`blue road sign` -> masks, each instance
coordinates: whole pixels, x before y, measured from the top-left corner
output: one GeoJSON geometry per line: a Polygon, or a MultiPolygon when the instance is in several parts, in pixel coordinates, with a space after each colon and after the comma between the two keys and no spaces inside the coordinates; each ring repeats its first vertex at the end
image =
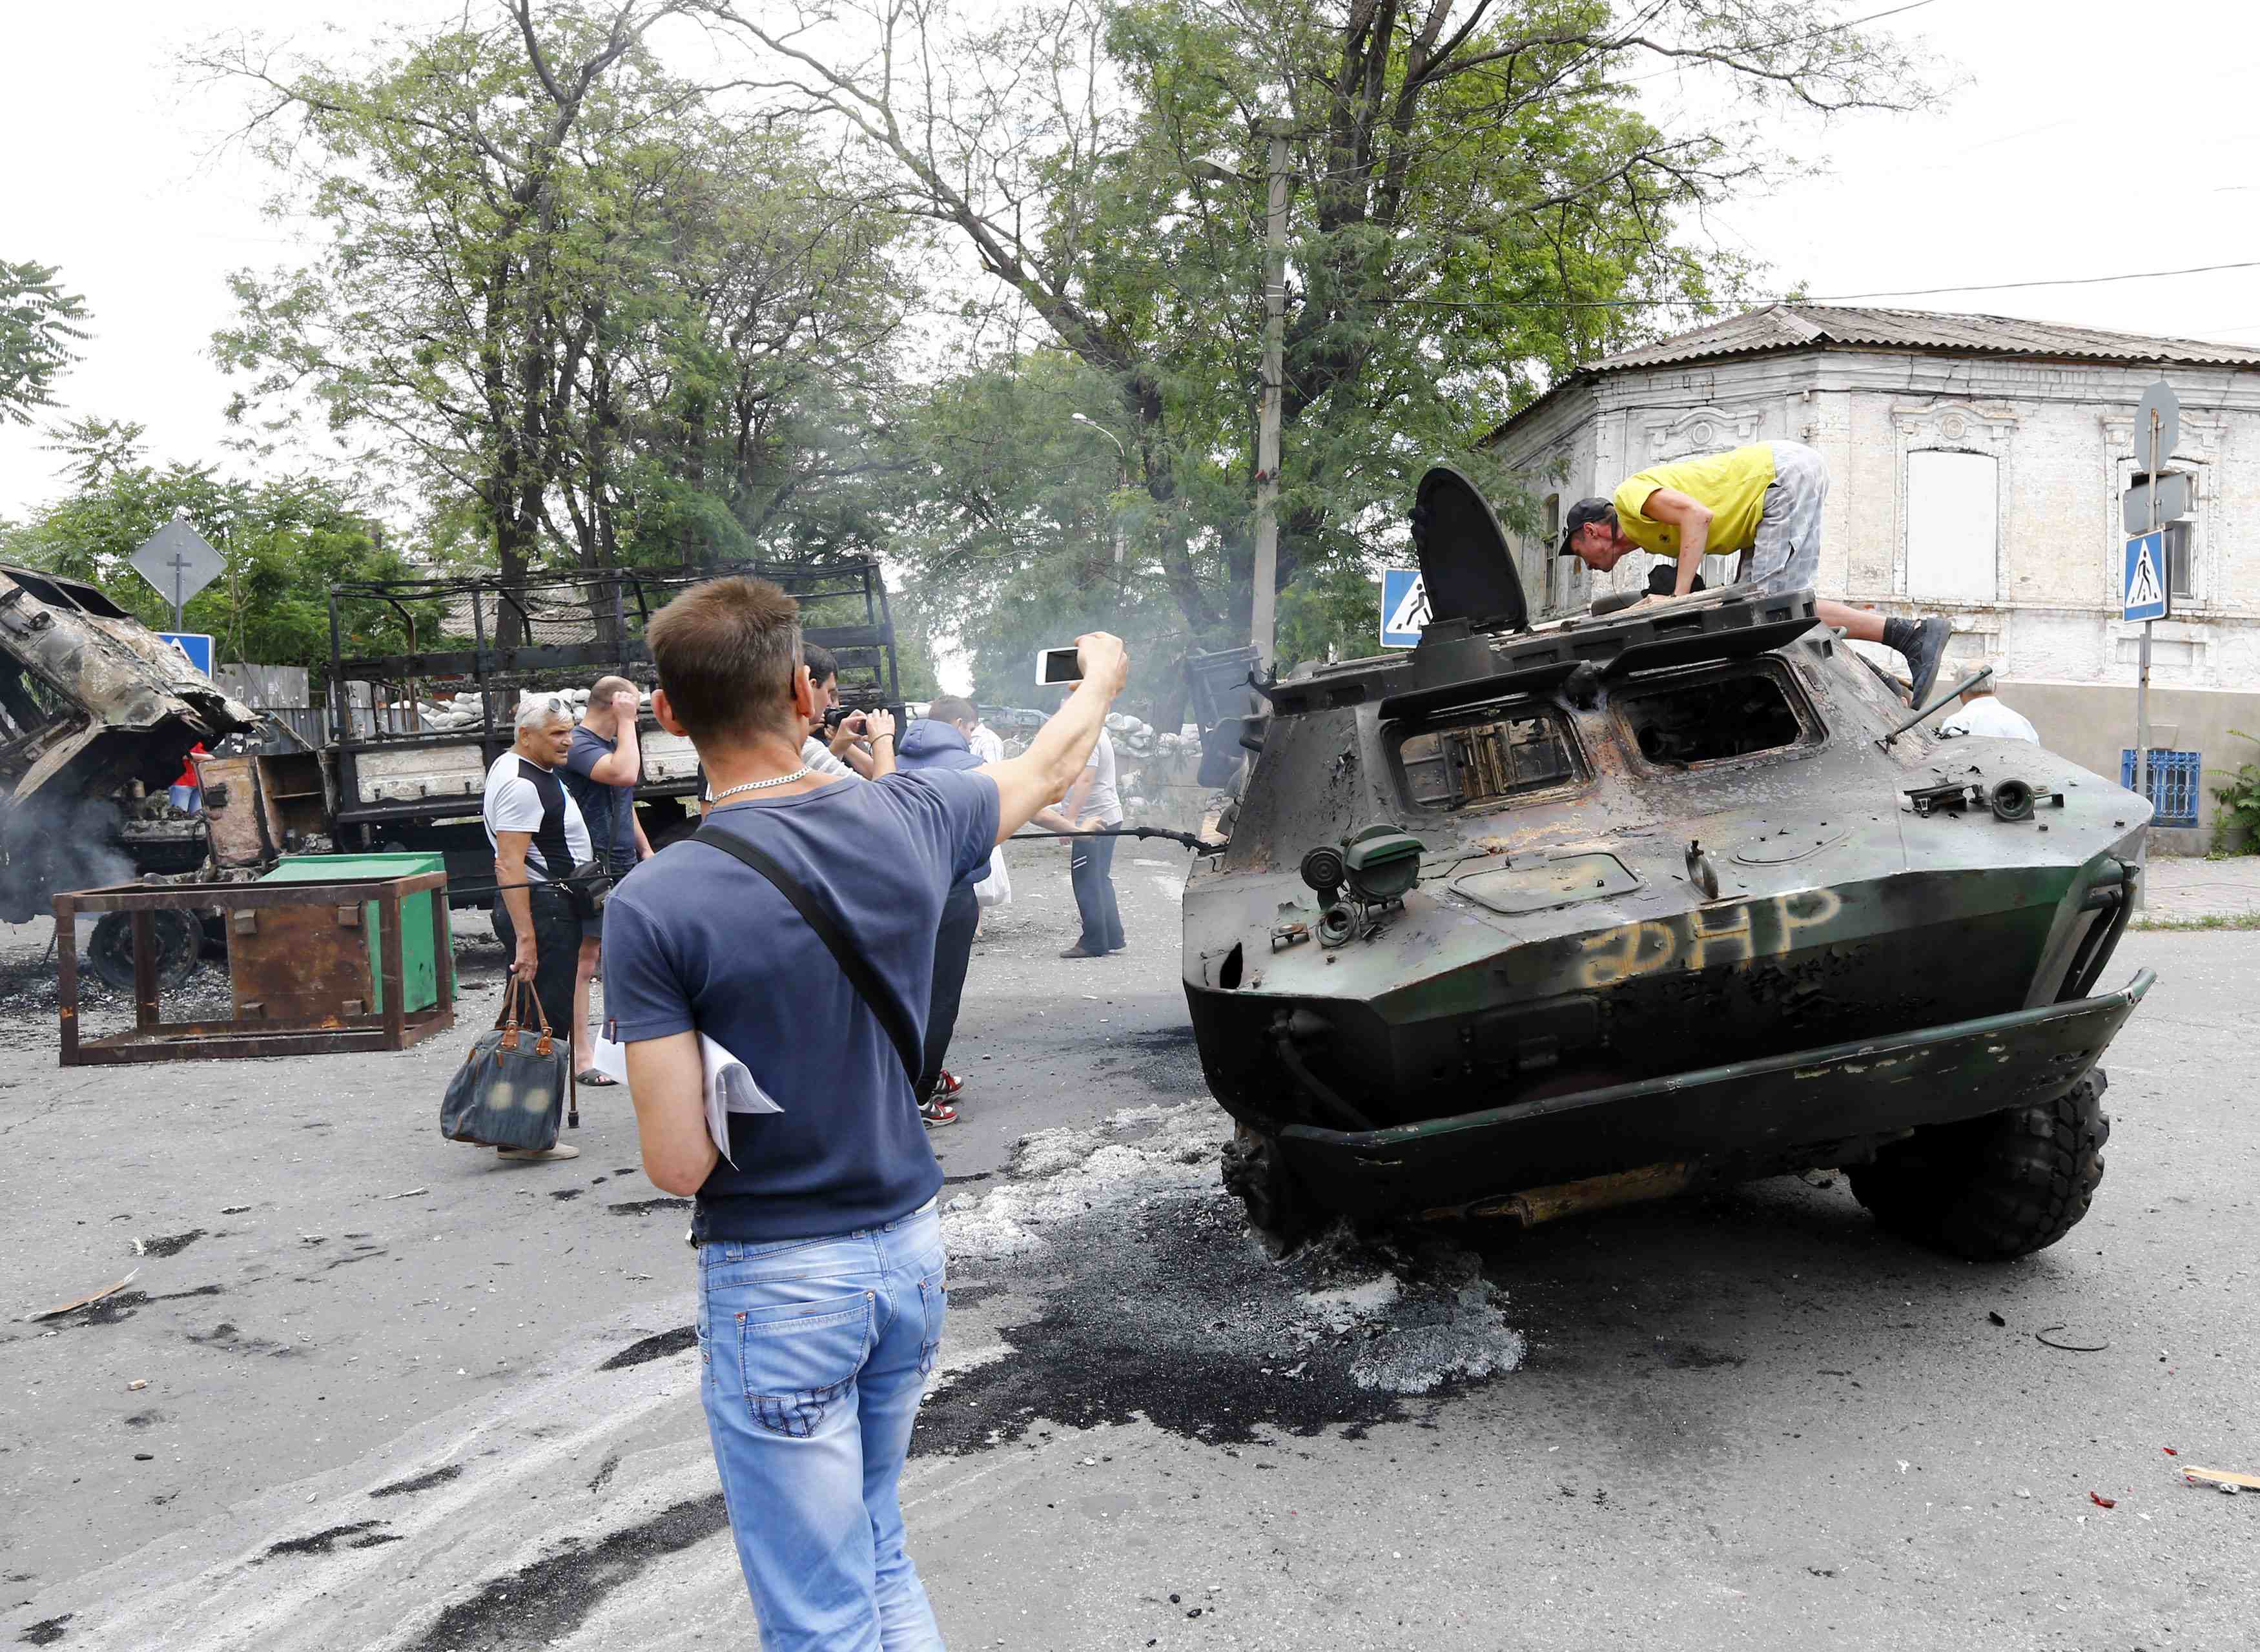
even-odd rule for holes
{"type": "Polygon", "coordinates": [[[2167,619],[2171,608],[2163,532],[2152,532],[2125,541],[2122,573],[2122,619],[2128,623],[2167,619]]]}
{"type": "Polygon", "coordinates": [[[213,665],[213,639],[210,634],[194,633],[160,633],[160,639],[180,653],[190,666],[208,678],[211,676],[213,665]]]}
{"type": "Polygon", "coordinates": [[[1431,613],[1423,578],[1418,569],[1390,569],[1384,570],[1382,592],[1380,641],[1384,647],[1412,647],[1417,645],[1431,613]]]}

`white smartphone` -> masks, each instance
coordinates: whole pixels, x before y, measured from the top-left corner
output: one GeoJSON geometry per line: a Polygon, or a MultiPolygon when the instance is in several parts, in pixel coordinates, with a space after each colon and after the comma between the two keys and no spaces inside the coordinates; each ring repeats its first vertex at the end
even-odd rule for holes
{"type": "Polygon", "coordinates": [[[1036,683],[1038,686],[1062,686],[1076,684],[1082,681],[1078,649],[1074,646],[1041,650],[1036,661],[1036,683]]]}

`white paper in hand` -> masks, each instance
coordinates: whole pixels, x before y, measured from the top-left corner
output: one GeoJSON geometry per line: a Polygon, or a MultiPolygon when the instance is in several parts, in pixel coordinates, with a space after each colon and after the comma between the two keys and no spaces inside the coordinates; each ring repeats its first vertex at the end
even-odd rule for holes
{"type": "MultiPolygon", "coordinates": [[[[699,1041],[704,1079],[704,1110],[708,1133],[720,1155],[735,1168],[729,1152],[726,1113],[780,1113],[783,1110],[759,1085],[744,1064],[712,1038],[701,1033],[699,1041]]],[[[594,1038],[592,1067],[625,1084],[628,1082],[624,1046],[598,1034],[594,1038]]]]}

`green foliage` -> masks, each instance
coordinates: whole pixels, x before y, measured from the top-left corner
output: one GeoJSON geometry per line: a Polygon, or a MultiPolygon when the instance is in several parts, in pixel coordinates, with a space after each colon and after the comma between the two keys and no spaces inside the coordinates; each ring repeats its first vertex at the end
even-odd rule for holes
{"type": "MultiPolygon", "coordinates": [[[[2236,767],[2227,784],[2212,788],[2219,806],[2214,819],[2213,847],[2214,853],[2238,855],[2260,853],[2260,761],[2249,761],[2236,767]]],[[[2231,729],[2230,733],[2250,743],[2260,744],[2260,738],[2231,729]]]]}
{"type": "Polygon", "coordinates": [[[29,426],[36,411],[52,407],[51,385],[78,358],[70,347],[89,337],[81,324],[89,318],[82,298],[61,290],[56,268],[34,262],[11,263],[0,259],[0,416],[19,426],[29,426]]]}
{"type": "Polygon", "coordinates": [[[826,6],[782,1],[725,11],[816,104],[837,113],[862,161],[847,182],[962,236],[1002,296],[968,312],[978,324],[960,369],[915,419],[914,455],[944,500],[942,522],[908,525],[924,596],[983,661],[1016,655],[1040,615],[1055,639],[1072,614],[1118,612],[1178,640],[1245,638],[1252,599],[1268,147],[1259,116],[1284,128],[1289,175],[1279,515],[1280,658],[1371,651],[1375,613],[1362,590],[1405,549],[1401,518],[1420,471],[1443,456],[1472,471],[1517,529],[1534,527],[1535,508],[1478,445],[1513,411],[1576,365],[1733,300],[1745,275],[1738,261],[1689,242],[1681,226],[1706,205],[1780,169],[1749,118],[1772,97],[1825,107],[1906,106],[1924,95],[1907,62],[1810,0],[1658,0],[1621,11],[1604,0],[1442,0],[1416,7],[1328,0],[1033,0],[1005,13],[984,5],[865,6],[876,51],[827,62],[801,28],[826,6]],[[1054,426],[1074,406],[1115,430],[1129,450],[1129,576],[1119,590],[1091,551],[1112,530],[1091,510],[1112,453],[1071,454],[1054,426]],[[1714,113],[1661,128],[1641,114],[1636,72],[1692,61],[1729,89],[1714,113]],[[1002,390],[1024,373],[1055,382],[1054,351],[1090,375],[1074,397],[1002,390]],[[988,608],[962,592],[1010,594],[988,608]]]}
{"type": "MultiPolygon", "coordinates": [[[[367,519],[336,485],[317,478],[281,476],[256,483],[221,476],[213,466],[154,465],[144,457],[140,426],[90,418],[55,433],[55,446],[70,456],[75,491],[18,526],[0,526],[0,558],[92,583],[153,629],[171,629],[171,606],[125,561],[152,533],[176,516],[184,516],[226,559],[227,572],[185,604],[184,627],[213,634],[218,660],[309,666],[319,684],[330,654],[328,588],[333,581],[413,576],[401,558],[376,547],[367,519]]],[[[403,616],[383,604],[347,603],[340,611],[349,649],[379,654],[407,646],[403,616]]],[[[418,616],[425,637],[437,634],[437,614],[418,616]]]]}
{"type": "Polygon", "coordinates": [[[787,125],[725,128],[699,89],[668,73],[642,44],[652,25],[684,9],[682,0],[567,1],[421,34],[396,32],[382,61],[363,69],[308,62],[285,73],[240,47],[207,60],[268,106],[267,155],[290,182],[284,207],[313,219],[328,239],[318,262],[279,281],[238,275],[239,320],[215,340],[222,363],[249,379],[237,415],[287,420],[307,395],[356,464],[403,473],[448,519],[439,526],[461,551],[509,576],[529,567],[694,562],[754,555],[783,560],[869,547],[851,483],[869,464],[864,433],[884,415],[890,338],[901,322],[906,284],[885,256],[899,228],[876,212],[838,205],[819,184],[824,161],[787,125]]]}

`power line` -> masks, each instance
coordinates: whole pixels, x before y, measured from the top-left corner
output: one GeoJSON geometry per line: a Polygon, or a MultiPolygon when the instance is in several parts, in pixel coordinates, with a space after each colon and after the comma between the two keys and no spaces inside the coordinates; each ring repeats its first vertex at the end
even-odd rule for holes
{"type": "MultiPolygon", "coordinates": [[[[2088,277],[2046,278],[2005,282],[1943,286],[1923,289],[1886,290],[1834,295],[1782,295],[1743,301],[1755,304],[1843,303],[1870,299],[2090,285],[2258,268],[2260,260],[2169,269],[2136,272],[2088,277]]],[[[1530,309],[1588,309],[1630,308],[1720,302],[1694,299],[1683,293],[1638,297],[1585,300],[1543,299],[1505,300],[1495,303],[1434,300],[1414,297],[1380,297],[1370,302],[1446,309],[1489,310],[1509,307],[1530,309]]]]}

